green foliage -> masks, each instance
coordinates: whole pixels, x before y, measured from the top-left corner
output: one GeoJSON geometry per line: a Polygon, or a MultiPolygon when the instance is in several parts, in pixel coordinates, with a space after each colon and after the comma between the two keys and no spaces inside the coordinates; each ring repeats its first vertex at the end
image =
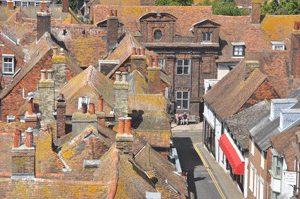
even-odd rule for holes
{"type": "Polygon", "coordinates": [[[208,0],[204,0],[204,2],[202,3],[197,4],[197,5],[202,6],[212,6],[213,14],[218,15],[238,16],[247,15],[250,13],[245,10],[237,8],[237,4],[232,0],[222,1],[224,0],[214,0],[212,1],[208,0]]]}
{"type": "Polygon", "coordinates": [[[77,14],[76,0],[69,0],[69,6],[72,10],[74,12],[77,14]]]}
{"type": "Polygon", "coordinates": [[[269,3],[265,0],[261,8],[261,13],[264,15],[268,15],[272,14],[279,15],[292,15],[299,14],[300,12],[300,0],[281,0],[279,4],[277,0],[273,0],[269,3]]]}
{"type": "Polygon", "coordinates": [[[155,2],[156,6],[165,6],[163,5],[168,6],[191,6],[193,4],[193,0],[156,0],[155,2]]]}

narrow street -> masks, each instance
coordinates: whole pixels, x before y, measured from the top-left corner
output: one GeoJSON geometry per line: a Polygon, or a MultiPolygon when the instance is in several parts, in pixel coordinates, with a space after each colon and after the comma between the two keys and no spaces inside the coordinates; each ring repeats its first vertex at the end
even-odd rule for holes
{"type": "Polygon", "coordinates": [[[202,142],[202,132],[186,132],[188,131],[177,132],[177,131],[172,133],[173,135],[173,144],[177,149],[181,164],[183,170],[189,170],[188,179],[189,192],[193,192],[196,199],[222,199],[213,181],[204,165],[199,156],[192,145],[196,143],[202,142]]]}

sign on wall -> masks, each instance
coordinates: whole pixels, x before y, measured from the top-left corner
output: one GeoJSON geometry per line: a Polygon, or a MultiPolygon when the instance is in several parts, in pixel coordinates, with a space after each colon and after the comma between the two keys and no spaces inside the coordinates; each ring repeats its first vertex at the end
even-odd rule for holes
{"type": "Polygon", "coordinates": [[[292,185],[296,185],[296,178],[297,180],[296,176],[296,172],[294,172],[284,171],[285,181],[286,184],[292,185]]]}

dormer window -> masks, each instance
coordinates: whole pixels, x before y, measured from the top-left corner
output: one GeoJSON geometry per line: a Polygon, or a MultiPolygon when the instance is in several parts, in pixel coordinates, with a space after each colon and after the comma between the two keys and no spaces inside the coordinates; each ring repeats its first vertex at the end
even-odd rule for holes
{"type": "Polygon", "coordinates": [[[285,50],[285,43],[283,42],[275,41],[271,41],[272,45],[272,49],[275,50],[285,50]]]}
{"type": "Polygon", "coordinates": [[[243,42],[232,42],[233,50],[233,57],[244,57],[245,53],[245,43],[243,42]]]}
{"type": "Polygon", "coordinates": [[[212,32],[202,32],[202,42],[207,43],[211,42],[212,40],[212,32]]]}
{"type": "Polygon", "coordinates": [[[13,75],[14,73],[14,55],[10,55],[4,54],[2,56],[2,73],[5,75],[13,75]]]}

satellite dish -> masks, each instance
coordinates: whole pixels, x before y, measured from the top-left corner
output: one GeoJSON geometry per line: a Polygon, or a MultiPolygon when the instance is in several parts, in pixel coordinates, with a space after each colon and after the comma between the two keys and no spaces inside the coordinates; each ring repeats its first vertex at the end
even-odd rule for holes
{"type": "Polygon", "coordinates": [[[109,42],[107,46],[108,48],[108,49],[112,50],[116,47],[116,43],[114,42],[109,42]]]}
{"type": "Polygon", "coordinates": [[[107,40],[107,36],[102,36],[102,40],[107,40]]]}

